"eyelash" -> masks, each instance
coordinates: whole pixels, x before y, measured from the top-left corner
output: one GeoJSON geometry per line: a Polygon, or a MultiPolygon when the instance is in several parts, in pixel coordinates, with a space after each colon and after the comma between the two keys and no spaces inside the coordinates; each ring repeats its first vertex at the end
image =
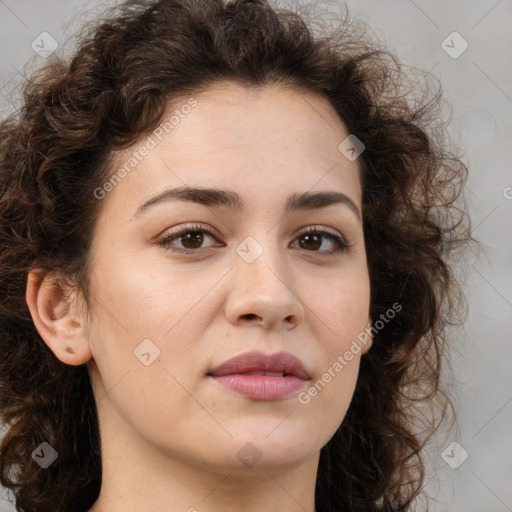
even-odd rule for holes
{"type": "MultiPolygon", "coordinates": [[[[158,243],[158,245],[172,252],[184,254],[198,254],[202,249],[176,249],[170,247],[170,242],[175,239],[189,233],[205,233],[211,236],[212,238],[217,239],[213,232],[208,228],[197,225],[191,226],[184,226],[179,230],[163,237],[158,243]]],[[[297,238],[307,235],[315,234],[324,236],[333,242],[336,247],[330,251],[308,251],[304,249],[308,252],[313,252],[325,255],[340,255],[348,250],[352,246],[346,243],[340,236],[323,229],[317,229],[316,226],[310,226],[308,229],[298,234],[297,238]]]]}

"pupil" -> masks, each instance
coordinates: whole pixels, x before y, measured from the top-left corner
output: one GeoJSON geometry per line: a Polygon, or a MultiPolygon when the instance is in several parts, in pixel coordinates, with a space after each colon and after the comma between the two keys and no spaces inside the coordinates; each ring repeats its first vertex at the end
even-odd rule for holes
{"type": "MultiPolygon", "coordinates": [[[[311,248],[317,249],[320,247],[321,243],[319,245],[318,242],[319,238],[318,235],[305,235],[303,238],[303,239],[309,241],[310,243],[312,239],[316,239],[316,243],[317,242],[314,247],[308,247],[311,248]]],[[[308,248],[307,246],[308,242],[306,242],[306,248],[308,248]]]]}
{"type": "MultiPolygon", "coordinates": [[[[183,244],[192,244],[192,247],[186,246],[186,248],[198,248],[202,245],[202,241],[203,233],[199,231],[195,231],[193,232],[188,232],[185,236],[181,236],[183,244]]],[[[321,242],[319,243],[319,235],[305,235],[301,238],[306,242],[301,242],[302,248],[310,248],[317,249],[321,246],[321,242]]]]}
{"type": "Polygon", "coordinates": [[[185,237],[182,237],[182,243],[190,243],[190,242],[195,246],[186,248],[197,248],[201,246],[202,242],[202,233],[197,231],[193,232],[188,233],[185,237]]]}

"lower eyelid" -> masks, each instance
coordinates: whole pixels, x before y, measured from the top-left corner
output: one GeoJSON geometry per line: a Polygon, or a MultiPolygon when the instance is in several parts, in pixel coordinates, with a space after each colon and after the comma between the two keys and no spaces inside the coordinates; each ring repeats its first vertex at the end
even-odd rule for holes
{"type": "MultiPolygon", "coordinates": [[[[192,227],[188,227],[176,233],[172,233],[163,237],[158,244],[166,250],[183,254],[196,254],[214,248],[214,244],[208,246],[195,249],[179,248],[174,247],[170,242],[190,232],[199,232],[210,237],[215,241],[219,241],[217,236],[212,232],[206,228],[192,227]]],[[[296,235],[292,243],[294,243],[302,237],[309,234],[316,234],[331,241],[334,246],[332,250],[322,250],[312,251],[304,250],[315,254],[327,256],[342,253],[348,250],[351,246],[342,236],[320,229],[312,230],[310,229],[296,235]]]]}
{"type": "MultiPolygon", "coordinates": [[[[201,228],[202,229],[189,229],[181,231],[182,232],[173,233],[163,236],[158,243],[158,244],[170,250],[175,250],[175,249],[171,249],[167,246],[172,246],[171,241],[178,239],[188,233],[193,232],[199,232],[211,238],[216,241],[219,239],[212,233],[205,229],[201,228]]],[[[179,252],[197,252],[202,249],[176,249],[179,252]]]]}

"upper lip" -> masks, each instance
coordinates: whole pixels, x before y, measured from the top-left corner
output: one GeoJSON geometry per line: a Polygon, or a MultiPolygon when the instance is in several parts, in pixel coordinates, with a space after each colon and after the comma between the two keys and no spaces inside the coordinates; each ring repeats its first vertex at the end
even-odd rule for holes
{"type": "Polygon", "coordinates": [[[268,355],[258,351],[252,351],[236,356],[228,360],[211,370],[208,374],[216,377],[234,374],[240,374],[248,372],[266,371],[273,372],[284,372],[287,374],[293,375],[304,380],[309,380],[309,376],[303,363],[296,357],[288,353],[284,352],[268,355]]]}

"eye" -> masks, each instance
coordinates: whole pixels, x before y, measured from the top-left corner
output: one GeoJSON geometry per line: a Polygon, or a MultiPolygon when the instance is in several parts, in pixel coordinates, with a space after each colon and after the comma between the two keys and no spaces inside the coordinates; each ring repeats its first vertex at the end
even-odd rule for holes
{"type": "MultiPolygon", "coordinates": [[[[204,242],[205,235],[216,240],[217,240],[211,229],[197,225],[186,225],[175,231],[168,234],[161,238],[158,244],[166,250],[179,253],[190,254],[199,253],[204,242]],[[181,245],[181,247],[176,244],[177,239],[181,245]]],[[[315,226],[311,226],[306,230],[299,234],[295,240],[299,241],[300,248],[311,252],[324,253],[328,255],[339,254],[346,251],[351,245],[346,243],[342,237],[335,232],[328,231],[326,228],[319,229],[315,226]],[[324,240],[328,240],[334,248],[330,250],[319,250],[323,245],[324,240]]]]}
{"type": "Polygon", "coordinates": [[[157,243],[166,249],[175,252],[186,253],[199,252],[196,250],[200,248],[204,240],[204,235],[215,238],[211,230],[197,225],[189,226],[191,225],[186,225],[176,231],[166,235],[157,243]],[[174,243],[171,243],[178,238],[183,248],[173,248],[174,243]]]}
{"type": "Polygon", "coordinates": [[[338,254],[346,251],[350,247],[339,234],[330,231],[326,229],[319,229],[315,226],[311,226],[296,237],[300,244],[300,248],[307,249],[313,249],[313,252],[317,252],[329,254],[338,254]],[[322,238],[329,240],[334,245],[334,249],[330,250],[321,250],[323,251],[316,250],[323,246],[322,238]]]}

